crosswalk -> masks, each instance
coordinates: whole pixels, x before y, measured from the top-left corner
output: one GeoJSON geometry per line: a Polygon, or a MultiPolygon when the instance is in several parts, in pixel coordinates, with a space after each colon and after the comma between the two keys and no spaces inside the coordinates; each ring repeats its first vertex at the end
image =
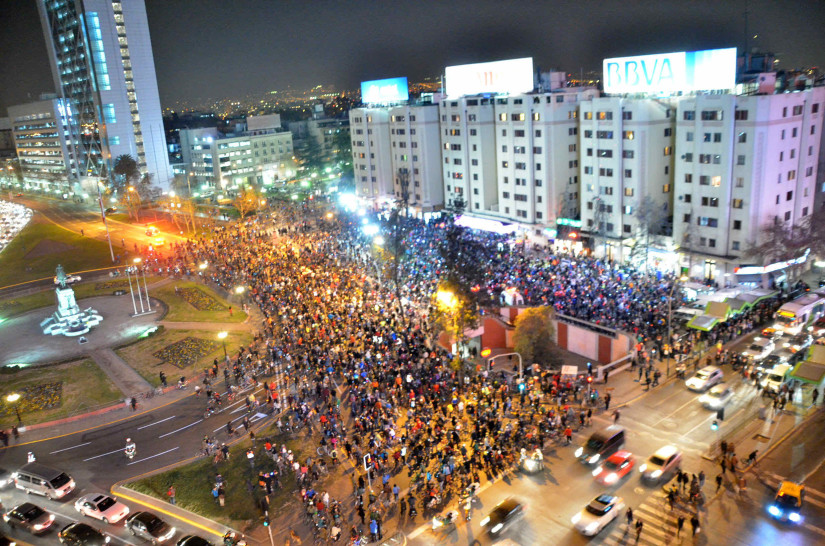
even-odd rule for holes
{"type": "Polygon", "coordinates": [[[628,526],[624,514],[619,517],[621,521],[612,526],[609,534],[601,539],[600,544],[613,545],[641,545],[658,546],[668,544],[678,543],[680,538],[689,540],[692,534],[690,521],[692,513],[680,508],[677,502],[671,512],[665,494],[660,488],[641,503],[633,508],[634,523],[628,526]],[[677,538],[677,520],[680,514],[686,518],[681,534],[677,538]],[[638,542],[636,538],[635,520],[641,520],[644,524],[638,542]]]}

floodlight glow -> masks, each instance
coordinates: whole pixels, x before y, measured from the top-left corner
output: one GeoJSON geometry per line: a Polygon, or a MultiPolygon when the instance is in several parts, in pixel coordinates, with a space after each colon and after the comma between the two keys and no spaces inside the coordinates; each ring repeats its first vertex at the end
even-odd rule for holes
{"type": "Polygon", "coordinates": [[[372,236],[377,234],[379,232],[379,228],[377,225],[373,224],[365,224],[362,228],[363,233],[368,236],[372,236]]]}
{"type": "Polygon", "coordinates": [[[385,242],[384,238],[382,236],[378,235],[373,239],[373,243],[377,245],[378,246],[383,246],[385,242]]]}
{"type": "Polygon", "coordinates": [[[358,205],[358,199],[356,195],[351,193],[343,193],[339,195],[339,203],[347,209],[351,211],[355,209],[358,205]]]}

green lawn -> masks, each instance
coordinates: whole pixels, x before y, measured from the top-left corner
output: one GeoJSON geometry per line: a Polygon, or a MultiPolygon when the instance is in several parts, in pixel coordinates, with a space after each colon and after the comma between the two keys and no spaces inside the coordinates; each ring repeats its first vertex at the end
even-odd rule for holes
{"type": "Polygon", "coordinates": [[[186,281],[177,281],[151,291],[152,296],[161,300],[168,305],[168,311],[163,320],[174,322],[219,322],[240,323],[246,319],[246,313],[243,312],[241,303],[235,302],[230,302],[223,299],[212,289],[199,283],[186,281]],[[182,295],[175,292],[175,288],[187,290],[197,289],[201,291],[207,296],[213,299],[223,309],[217,310],[200,310],[186,300],[182,295]],[[233,308],[230,316],[229,306],[233,308]]]}
{"type": "Polygon", "coordinates": [[[7,414],[3,405],[8,394],[40,385],[62,383],[62,389],[59,405],[53,408],[32,410],[41,404],[42,397],[33,395],[31,399],[21,404],[23,423],[32,424],[57,419],[113,403],[121,399],[122,394],[91,359],[79,361],[42,367],[22,368],[2,368],[0,375],[0,428],[6,428],[17,422],[14,412],[7,414]]]}
{"type": "MultiPolygon", "coordinates": [[[[228,526],[244,529],[250,524],[261,525],[263,514],[259,505],[263,493],[257,482],[258,471],[271,471],[275,466],[274,462],[263,453],[263,442],[257,442],[255,461],[256,467],[254,471],[245,456],[250,444],[249,440],[245,440],[231,448],[229,460],[215,465],[211,458],[201,458],[180,467],[126,484],[127,488],[167,501],[166,493],[170,484],[176,487],[176,502],[181,507],[228,526]],[[212,492],[218,472],[225,480],[226,500],[224,508],[213,500],[212,492]]],[[[274,492],[270,497],[270,514],[277,514],[288,502],[296,502],[294,477],[290,476],[280,478],[283,488],[274,492]]],[[[305,446],[298,440],[284,438],[277,439],[277,444],[285,443],[300,460],[306,457],[305,446]]],[[[194,452],[199,448],[192,445],[194,452]]],[[[258,437],[264,437],[262,432],[258,437]]]]}
{"type": "MultiPolygon", "coordinates": [[[[161,333],[146,338],[133,344],[117,349],[116,353],[143,377],[152,384],[156,386],[160,384],[159,372],[164,371],[169,382],[176,381],[181,375],[189,378],[211,366],[215,357],[220,361],[224,359],[222,344],[218,341],[216,332],[204,331],[164,329],[161,333]],[[168,362],[163,362],[152,354],[188,337],[191,337],[215,342],[215,349],[208,354],[197,359],[195,363],[182,369],[168,362]]],[[[236,353],[240,345],[248,346],[252,339],[251,332],[229,332],[226,341],[226,347],[230,357],[236,353]]]]}
{"type": "Polygon", "coordinates": [[[0,288],[42,278],[53,277],[57,264],[62,264],[67,273],[112,266],[108,244],[102,241],[81,236],[50,223],[32,220],[0,254],[0,288]],[[51,244],[55,252],[45,252],[38,256],[25,256],[35,249],[42,240],[44,246],[39,249],[46,251],[51,244]]]}
{"type": "MultiPolygon", "coordinates": [[[[41,292],[24,296],[0,300],[0,318],[4,319],[36,309],[51,306],[56,306],[56,297],[53,289],[45,289],[41,292]]],[[[95,281],[83,282],[72,285],[77,300],[97,296],[112,295],[115,290],[120,289],[128,290],[128,280],[122,276],[117,278],[106,278],[95,281]]],[[[161,279],[161,277],[147,277],[146,281],[150,286],[161,279]]]]}

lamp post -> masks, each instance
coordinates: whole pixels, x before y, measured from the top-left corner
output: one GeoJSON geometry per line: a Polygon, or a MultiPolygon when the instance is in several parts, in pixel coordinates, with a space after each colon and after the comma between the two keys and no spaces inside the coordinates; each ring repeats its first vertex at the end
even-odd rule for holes
{"type": "Polygon", "coordinates": [[[667,331],[668,333],[667,342],[669,350],[666,362],[666,378],[669,377],[670,363],[673,351],[672,328],[672,304],[675,291],[679,283],[687,281],[687,277],[683,275],[675,279],[668,298],[668,327],[667,331]]]}
{"type": "Polygon", "coordinates": [[[218,340],[219,338],[222,342],[224,355],[225,355],[225,360],[228,364],[229,361],[227,352],[226,348],[226,344],[225,340],[228,334],[228,332],[224,331],[222,331],[217,334],[218,340]]]}
{"type": "Polygon", "coordinates": [[[518,357],[519,376],[519,382],[523,381],[523,367],[522,356],[517,352],[513,352],[509,353],[505,353],[488,358],[488,373],[491,369],[492,361],[501,357],[514,355],[518,357]]]}
{"type": "Polygon", "coordinates": [[[17,418],[19,423],[22,423],[22,419],[20,414],[19,403],[21,396],[19,393],[12,393],[7,396],[7,401],[11,404],[15,404],[15,410],[17,418]]]}

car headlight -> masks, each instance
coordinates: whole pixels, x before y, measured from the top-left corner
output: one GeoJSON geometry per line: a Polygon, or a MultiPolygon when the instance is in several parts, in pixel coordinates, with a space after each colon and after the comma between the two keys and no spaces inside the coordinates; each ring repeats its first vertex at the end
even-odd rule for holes
{"type": "Polygon", "coordinates": [[[610,473],[605,477],[604,482],[607,484],[612,484],[616,482],[618,478],[618,476],[614,473],[610,473]]]}
{"type": "Polygon", "coordinates": [[[592,471],[592,474],[594,477],[599,475],[601,472],[603,467],[599,466],[592,471]]]}
{"type": "Polygon", "coordinates": [[[598,522],[593,522],[586,527],[585,530],[588,533],[592,533],[596,531],[598,527],[598,522]]]}
{"type": "Polygon", "coordinates": [[[793,522],[799,522],[800,520],[800,515],[801,514],[792,512],[788,516],[789,520],[793,522]]]}
{"type": "Polygon", "coordinates": [[[490,517],[488,516],[489,517],[485,517],[480,523],[481,526],[483,527],[490,523],[490,517]]]}
{"type": "Polygon", "coordinates": [[[104,540],[105,543],[109,543],[111,539],[111,537],[107,535],[104,540]]]}
{"type": "Polygon", "coordinates": [[[592,464],[596,463],[600,458],[600,454],[596,454],[591,457],[588,460],[589,463],[592,464]]]}
{"type": "Polygon", "coordinates": [[[660,470],[656,470],[651,473],[651,477],[653,478],[657,478],[661,476],[662,475],[662,471],[660,470]]]}
{"type": "Polygon", "coordinates": [[[647,466],[646,464],[642,464],[639,468],[640,472],[644,473],[647,468],[647,466]]]}
{"type": "Polygon", "coordinates": [[[573,524],[577,524],[581,519],[581,512],[577,513],[571,518],[571,520],[573,524]]]}
{"type": "Polygon", "coordinates": [[[778,517],[782,514],[781,510],[774,505],[770,505],[772,506],[769,506],[768,511],[772,516],[778,517]]]}
{"type": "Polygon", "coordinates": [[[502,529],[503,525],[504,524],[498,523],[500,524],[496,524],[491,530],[491,533],[496,533],[502,529]]]}
{"type": "Polygon", "coordinates": [[[575,457],[580,457],[583,453],[583,449],[582,447],[578,447],[574,453],[575,457]]]}

